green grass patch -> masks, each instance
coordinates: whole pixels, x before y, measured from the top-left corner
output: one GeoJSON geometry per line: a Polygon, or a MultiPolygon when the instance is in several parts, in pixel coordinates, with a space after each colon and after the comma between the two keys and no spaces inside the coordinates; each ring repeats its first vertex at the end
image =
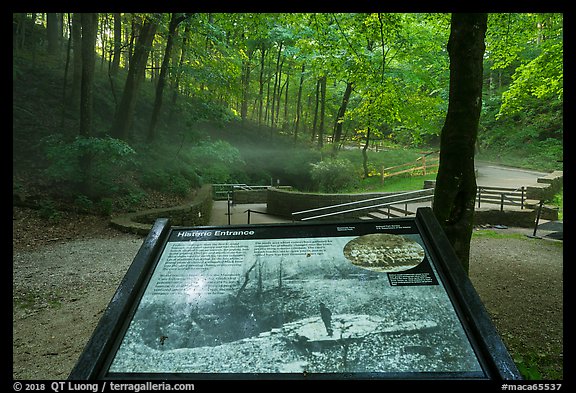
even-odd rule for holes
{"type": "Polygon", "coordinates": [[[437,173],[432,173],[425,176],[421,175],[409,176],[398,176],[386,178],[382,181],[380,177],[372,177],[365,179],[361,182],[359,192],[384,192],[407,191],[419,190],[423,188],[425,180],[435,180],[437,173]]]}
{"type": "Polygon", "coordinates": [[[59,292],[55,293],[46,293],[36,290],[31,290],[27,292],[13,295],[13,303],[14,307],[24,310],[31,310],[41,308],[46,308],[57,309],[61,308],[63,297],[59,292]]]}
{"type": "Polygon", "coordinates": [[[526,235],[518,233],[510,233],[500,232],[493,230],[483,229],[481,230],[474,230],[472,234],[473,237],[485,238],[498,239],[520,239],[527,240],[530,239],[526,237],[526,235]]]}
{"type": "Polygon", "coordinates": [[[509,348],[510,354],[519,371],[525,380],[559,380],[563,379],[563,369],[562,350],[561,346],[556,345],[535,347],[524,342],[511,334],[504,334],[503,338],[509,348]]]}
{"type": "MultiPolygon", "coordinates": [[[[382,180],[382,173],[383,169],[407,164],[419,165],[422,163],[418,159],[426,152],[434,150],[433,148],[408,148],[400,146],[388,146],[387,148],[379,151],[367,151],[367,165],[370,176],[364,179],[363,158],[361,149],[345,150],[339,152],[338,157],[348,159],[352,164],[361,181],[352,188],[341,190],[341,192],[361,193],[370,192],[389,192],[418,190],[423,188],[425,180],[436,180],[437,167],[427,170],[427,174],[423,175],[421,170],[387,177],[382,180]]],[[[388,173],[409,168],[411,166],[407,165],[403,167],[386,171],[388,173]]]]}
{"type": "Polygon", "coordinates": [[[563,188],[559,193],[554,196],[550,202],[551,205],[559,207],[558,208],[558,220],[563,220],[563,188]]]}

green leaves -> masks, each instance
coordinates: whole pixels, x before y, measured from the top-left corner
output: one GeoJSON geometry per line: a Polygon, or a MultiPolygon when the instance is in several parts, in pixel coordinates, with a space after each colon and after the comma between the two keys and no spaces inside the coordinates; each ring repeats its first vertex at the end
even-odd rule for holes
{"type": "Polygon", "coordinates": [[[552,100],[563,101],[563,48],[561,42],[554,42],[544,46],[542,52],[539,56],[528,62],[519,66],[516,70],[513,76],[513,81],[507,91],[503,93],[503,102],[498,116],[516,113],[524,109],[524,105],[529,97],[535,97],[539,99],[548,101],[552,100]]]}

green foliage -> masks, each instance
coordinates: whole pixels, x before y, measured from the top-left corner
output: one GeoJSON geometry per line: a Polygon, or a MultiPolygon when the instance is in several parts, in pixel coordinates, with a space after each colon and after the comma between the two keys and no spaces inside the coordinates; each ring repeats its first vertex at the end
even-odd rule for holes
{"type": "Polygon", "coordinates": [[[507,114],[514,114],[525,109],[525,103],[531,96],[540,99],[540,102],[555,100],[562,103],[563,97],[563,46],[561,42],[546,44],[540,55],[534,59],[526,63],[519,66],[514,73],[512,83],[507,91],[503,93],[503,99],[502,106],[498,115],[507,114]]]}
{"type": "Polygon", "coordinates": [[[98,203],[96,207],[98,212],[102,215],[105,216],[109,216],[112,214],[113,210],[114,202],[112,198],[102,198],[98,203]]]}
{"type": "Polygon", "coordinates": [[[179,196],[186,197],[193,190],[198,188],[205,183],[224,183],[232,181],[232,174],[237,173],[243,167],[243,162],[238,150],[229,143],[223,140],[211,141],[207,139],[198,139],[199,135],[188,142],[182,141],[179,146],[170,141],[162,140],[152,146],[143,146],[140,151],[138,161],[139,183],[145,188],[179,196]]]}
{"type": "MultiPolygon", "coordinates": [[[[198,188],[202,183],[200,177],[194,172],[193,168],[187,168],[174,163],[173,161],[168,161],[168,163],[164,162],[147,163],[147,165],[142,165],[141,168],[140,182],[143,187],[165,193],[185,197],[194,189],[198,188]]],[[[131,193],[126,201],[129,204],[136,204],[141,197],[138,193],[131,193]]]]}
{"type": "Polygon", "coordinates": [[[220,140],[215,141],[204,141],[199,144],[188,149],[184,154],[192,164],[196,172],[200,177],[204,183],[226,183],[231,181],[231,175],[235,168],[245,165],[241,157],[239,150],[226,141],[220,140]]]}
{"type": "Polygon", "coordinates": [[[359,175],[350,161],[351,160],[340,158],[329,158],[314,164],[311,164],[311,176],[318,188],[322,192],[338,192],[347,189],[353,188],[359,182],[359,175]]]}
{"type": "Polygon", "coordinates": [[[563,220],[563,190],[560,191],[560,192],[555,195],[554,196],[549,202],[554,206],[558,207],[558,218],[559,220],[563,220]]]}
{"type": "Polygon", "coordinates": [[[538,364],[530,360],[526,361],[521,357],[514,359],[518,369],[522,375],[524,379],[529,380],[542,380],[542,376],[538,369],[538,364]]]}
{"type": "MultiPolygon", "coordinates": [[[[34,146],[20,141],[40,140],[49,163],[43,177],[56,193],[64,194],[76,209],[109,212],[115,208],[129,208],[143,201],[148,189],[184,196],[203,183],[241,182],[261,184],[282,183],[309,190],[319,187],[311,173],[325,180],[334,162],[310,171],[328,153],[308,148],[315,110],[316,82],[321,75],[327,77],[324,137],[329,138],[347,81],[355,84],[342,124],[346,148],[337,155],[351,161],[350,179],[358,179],[363,167],[361,151],[348,150],[352,144],[362,145],[369,126],[373,142],[402,146],[380,155],[368,150],[368,171],[375,176],[349,186],[335,177],[332,182],[344,184],[339,190],[407,187],[423,180],[413,177],[387,179],[382,186],[376,176],[382,168],[409,162],[420,155],[412,148],[436,143],[448,106],[449,66],[446,46],[450,30],[450,14],[392,13],[196,14],[185,21],[176,34],[168,84],[177,88],[176,105],[171,106],[167,89],[155,144],[143,143],[156,90],[148,78],[156,71],[148,71],[139,91],[129,144],[109,138],[73,138],[77,129],[78,111],[69,107],[63,112],[52,110],[61,104],[60,86],[64,56],[47,58],[38,45],[45,34],[43,22],[36,22],[34,35],[19,36],[24,46],[18,46],[13,64],[15,149],[20,154],[16,162],[22,166],[36,156],[34,146]],[[292,143],[295,115],[302,65],[306,65],[303,73],[298,138],[301,144],[292,143]],[[61,136],[51,127],[26,127],[34,117],[47,125],[63,123],[61,136]],[[242,102],[247,103],[248,116],[242,124],[237,122],[242,102]],[[282,130],[270,128],[273,98],[278,121],[273,123],[282,130]],[[91,166],[81,168],[81,157],[90,157],[91,166]],[[38,92],[37,100],[30,100],[30,92],[38,92]],[[222,143],[223,133],[230,139],[222,143]],[[263,113],[259,113],[261,96],[263,113]]],[[[563,37],[562,14],[511,13],[490,15],[485,57],[486,83],[479,140],[482,156],[537,169],[561,169],[563,125],[563,37]]],[[[94,94],[94,129],[101,130],[110,124],[127,68],[123,66],[115,77],[108,75],[105,67],[96,67],[94,94]]],[[[159,53],[165,48],[168,14],[161,15],[153,49],[159,53]]],[[[128,30],[132,19],[143,15],[123,14],[123,24],[128,30]]],[[[95,48],[106,64],[110,48],[95,48]]],[[[325,188],[338,189],[334,184],[324,184],[325,188]]]]}
{"type": "Polygon", "coordinates": [[[94,203],[87,196],[83,195],[77,195],[74,201],[74,206],[81,212],[88,212],[92,210],[94,206],[94,203]]]}
{"type": "Polygon", "coordinates": [[[46,156],[50,163],[44,173],[50,181],[69,184],[75,189],[82,188],[82,185],[89,184],[91,197],[100,197],[110,195],[119,190],[118,184],[122,182],[126,175],[128,167],[132,163],[135,152],[126,142],[108,137],[103,138],[89,137],[77,137],[71,142],[66,142],[60,133],[46,137],[43,141],[46,156]],[[81,161],[82,157],[86,157],[90,160],[88,168],[82,168],[81,161]]]}
{"type": "Polygon", "coordinates": [[[44,219],[52,223],[57,223],[61,220],[62,216],[61,212],[58,209],[55,203],[50,199],[45,199],[40,202],[39,212],[39,216],[44,219]]]}
{"type": "Polygon", "coordinates": [[[146,195],[145,191],[137,190],[127,190],[124,194],[118,195],[112,200],[108,198],[102,198],[99,205],[101,208],[102,215],[106,215],[110,208],[112,211],[115,207],[121,211],[133,211],[134,207],[139,205],[146,195]]]}

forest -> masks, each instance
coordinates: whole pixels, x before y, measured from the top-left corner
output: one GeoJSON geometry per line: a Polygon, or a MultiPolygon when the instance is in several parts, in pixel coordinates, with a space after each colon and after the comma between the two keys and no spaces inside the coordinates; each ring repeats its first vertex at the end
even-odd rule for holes
{"type": "MultiPolygon", "coordinates": [[[[378,176],[381,164],[396,165],[380,153],[389,152],[409,161],[423,151],[437,150],[448,107],[450,68],[447,44],[450,32],[450,13],[13,13],[13,203],[41,208],[48,216],[63,207],[105,215],[140,208],[149,197],[159,194],[187,198],[203,184],[227,183],[270,184],[275,178],[304,191],[349,190],[378,176]]],[[[478,157],[501,163],[549,171],[563,168],[563,14],[557,13],[489,13],[483,65],[482,108],[476,148],[478,157]]]]}

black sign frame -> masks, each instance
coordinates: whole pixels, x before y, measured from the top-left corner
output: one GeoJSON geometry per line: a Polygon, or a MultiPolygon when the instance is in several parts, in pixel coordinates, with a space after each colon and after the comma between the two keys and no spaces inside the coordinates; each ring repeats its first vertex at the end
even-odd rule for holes
{"type": "Polygon", "coordinates": [[[290,223],[284,224],[233,225],[222,227],[198,227],[192,228],[172,227],[167,219],[158,219],[144,241],[69,377],[70,380],[88,380],[111,379],[143,380],[160,379],[164,380],[241,379],[376,379],[393,380],[398,379],[471,380],[518,380],[522,378],[473,286],[463,269],[441,227],[435,218],[430,208],[419,208],[415,217],[368,221],[290,223]],[[334,233],[334,228],[363,228],[376,224],[387,226],[403,226],[416,228],[434,264],[437,273],[444,286],[468,337],[483,371],[479,374],[462,372],[422,372],[418,373],[390,372],[314,373],[178,373],[171,372],[153,373],[109,373],[109,368],[154,271],[170,238],[177,231],[195,230],[202,231],[218,231],[225,235],[229,231],[244,231],[256,228],[272,233],[290,233],[293,238],[305,233],[318,232],[334,233]]]}

